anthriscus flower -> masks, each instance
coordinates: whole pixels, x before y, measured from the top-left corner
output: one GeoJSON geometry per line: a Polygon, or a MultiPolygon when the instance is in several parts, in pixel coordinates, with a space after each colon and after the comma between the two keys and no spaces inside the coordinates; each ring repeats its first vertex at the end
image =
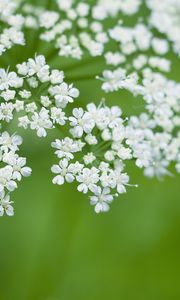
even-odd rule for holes
{"type": "Polygon", "coordinates": [[[63,126],[67,120],[64,110],[68,103],[72,103],[74,99],[78,97],[79,93],[78,89],[74,88],[72,84],[70,85],[64,82],[64,72],[56,69],[52,71],[46,63],[45,57],[42,55],[36,55],[34,59],[29,58],[27,62],[24,62],[16,66],[17,71],[13,72],[4,69],[0,69],[0,98],[1,102],[0,107],[0,120],[10,122],[13,118],[14,112],[19,113],[18,122],[18,126],[25,129],[30,128],[36,130],[38,137],[46,137],[48,129],[52,129],[57,124],[63,126]]]}
{"type": "Polygon", "coordinates": [[[24,0],[0,0],[0,141],[0,216],[7,215],[12,216],[14,212],[10,195],[17,187],[22,178],[31,175],[31,169],[26,166],[26,158],[19,156],[19,147],[22,143],[22,138],[16,133],[10,134],[12,127],[32,130],[40,137],[46,138],[49,130],[56,129],[57,139],[52,143],[58,162],[52,166],[54,184],[61,185],[74,182],[78,191],[88,196],[96,213],[107,212],[112,201],[120,195],[125,193],[131,179],[126,171],[126,161],[133,161],[138,168],[142,169],[145,176],[162,178],[163,176],[172,174],[173,167],[180,173],[180,83],[174,79],[173,64],[180,54],[179,0],[146,0],[104,0],[88,1],[64,0],[46,1],[33,5],[24,0]],[[78,86],[80,79],[85,92],[87,87],[82,84],[84,79],[89,80],[93,91],[96,80],[102,83],[100,94],[116,93],[116,97],[125,101],[128,92],[133,101],[123,115],[120,106],[102,101],[99,106],[86,102],[92,91],[87,92],[87,99],[79,105],[79,90],[70,82],[73,77],[78,86]],[[70,75],[73,68],[77,69],[82,65],[86,73],[80,76],[70,75]],[[22,59],[18,58],[19,45],[23,46],[22,59]],[[173,61],[170,54],[174,55],[173,61]]]}
{"type": "Polygon", "coordinates": [[[21,14],[17,14],[16,11],[19,5],[15,2],[17,1],[9,0],[0,0],[0,56],[8,49],[10,49],[14,44],[23,45],[25,44],[24,37],[24,35],[22,29],[24,22],[24,18],[21,14]]]}
{"type": "Polygon", "coordinates": [[[4,132],[0,133],[0,216],[3,216],[5,212],[7,215],[12,216],[13,212],[12,202],[10,200],[10,192],[13,192],[17,188],[18,184],[22,179],[22,177],[27,177],[31,175],[31,168],[26,166],[26,158],[18,156],[19,147],[22,143],[22,138],[14,133],[11,137],[8,132],[4,131],[4,132]]]}
{"type": "Polygon", "coordinates": [[[62,185],[65,181],[69,183],[76,181],[78,191],[85,194],[90,193],[90,201],[95,206],[96,213],[108,211],[109,205],[118,194],[126,193],[126,188],[129,184],[129,177],[124,170],[125,166],[125,161],[132,159],[132,153],[131,149],[126,142],[126,129],[120,108],[116,106],[109,108],[103,103],[97,108],[93,103],[89,103],[85,111],[81,108],[75,108],[72,114],[69,118],[70,136],[62,140],[57,139],[52,145],[56,150],[55,153],[59,159],[59,164],[52,167],[52,172],[56,174],[53,180],[54,184],[62,185]]]}

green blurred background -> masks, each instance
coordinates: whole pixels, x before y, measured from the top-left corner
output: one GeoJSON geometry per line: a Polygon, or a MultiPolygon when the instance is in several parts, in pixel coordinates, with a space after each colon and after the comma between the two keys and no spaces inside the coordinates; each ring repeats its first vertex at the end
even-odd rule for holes
{"type": "MultiPolygon", "coordinates": [[[[96,215],[90,205],[87,197],[77,192],[74,184],[61,187],[55,186],[51,183],[52,177],[50,170],[51,165],[57,161],[49,144],[56,138],[62,136],[59,131],[51,131],[47,139],[38,139],[34,133],[20,130],[24,138],[24,143],[21,149],[22,155],[28,157],[28,164],[34,169],[31,177],[23,180],[18,189],[12,195],[15,205],[15,216],[11,218],[5,217],[0,219],[0,300],[111,300],[159,300],[180,299],[180,217],[179,176],[170,177],[161,182],[144,178],[141,171],[131,163],[127,166],[127,171],[131,177],[131,183],[139,183],[139,188],[129,188],[127,194],[123,195],[113,203],[108,214],[96,215]]],[[[103,67],[103,58],[91,59],[85,57],[82,62],[57,57],[52,47],[38,41],[38,34],[27,29],[26,35],[28,44],[27,48],[15,47],[0,59],[0,66],[14,68],[15,64],[33,56],[35,52],[48,55],[50,66],[65,70],[67,82],[73,82],[80,89],[81,95],[76,105],[84,105],[91,101],[98,103],[103,96],[110,105],[119,104],[127,114],[138,114],[142,107],[142,103],[126,92],[121,92],[105,95],[100,89],[101,83],[89,78],[100,72],[103,67]]],[[[171,77],[179,81],[179,61],[171,55],[174,65],[171,77]]],[[[9,129],[11,133],[17,130],[16,125],[12,124],[9,129]]],[[[48,5],[53,3],[49,0],[48,5]]]]}

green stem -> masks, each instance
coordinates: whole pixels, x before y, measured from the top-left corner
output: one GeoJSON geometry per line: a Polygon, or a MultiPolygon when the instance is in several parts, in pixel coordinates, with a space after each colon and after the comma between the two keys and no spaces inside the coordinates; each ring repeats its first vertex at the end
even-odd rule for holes
{"type": "Polygon", "coordinates": [[[100,145],[97,149],[94,150],[95,155],[99,155],[102,151],[103,150],[107,148],[107,149],[111,146],[111,142],[104,142],[101,144],[100,145]]]}
{"type": "Polygon", "coordinates": [[[74,81],[72,82],[76,81],[91,80],[97,79],[96,78],[97,74],[94,74],[89,76],[84,75],[86,76],[72,77],[68,77],[67,75],[66,80],[67,81],[74,81]]]}

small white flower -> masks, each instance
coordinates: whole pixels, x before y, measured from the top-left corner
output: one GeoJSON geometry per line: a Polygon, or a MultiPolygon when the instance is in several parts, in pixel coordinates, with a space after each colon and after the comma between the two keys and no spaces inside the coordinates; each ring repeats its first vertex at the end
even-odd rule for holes
{"type": "Polygon", "coordinates": [[[51,104],[52,103],[48,96],[42,96],[40,97],[41,101],[41,104],[45,107],[49,107],[51,104]]]}
{"type": "Polygon", "coordinates": [[[26,164],[26,158],[20,157],[16,154],[10,152],[4,156],[4,162],[5,162],[12,166],[13,170],[12,177],[13,180],[16,180],[21,181],[22,177],[22,176],[27,177],[29,177],[30,176],[32,171],[31,168],[25,166],[26,164]]]}
{"type": "Polygon", "coordinates": [[[85,155],[84,154],[83,159],[85,164],[88,165],[88,164],[92,164],[95,159],[96,161],[96,157],[92,154],[94,153],[89,153],[85,155]]]}
{"type": "Polygon", "coordinates": [[[100,187],[97,187],[94,192],[94,195],[92,196],[90,196],[90,204],[95,206],[95,212],[97,213],[104,212],[108,212],[109,210],[109,205],[113,200],[113,195],[111,193],[110,189],[108,188],[101,189],[100,187]]]}
{"type": "Polygon", "coordinates": [[[74,98],[77,98],[79,95],[79,91],[71,85],[69,86],[64,82],[60,84],[50,88],[49,90],[50,94],[54,96],[55,98],[56,106],[62,108],[66,107],[67,104],[70,103],[74,102],[74,98]]]}
{"type": "Polygon", "coordinates": [[[73,152],[74,153],[81,151],[84,145],[85,144],[79,145],[78,143],[71,139],[67,137],[65,139],[61,140],[56,139],[55,142],[52,143],[52,147],[53,147],[57,149],[55,153],[58,157],[59,158],[65,158],[69,160],[74,158],[73,152]]]}
{"type": "Polygon", "coordinates": [[[41,82],[47,82],[49,79],[49,67],[46,63],[45,57],[43,55],[42,55],[35,56],[35,59],[28,59],[27,65],[28,69],[28,75],[31,76],[35,75],[36,74],[38,78],[41,82]]]}
{"type": "Polygon", "coordinates": [[[16,91],[12,90],[5,90],[7,91],[3,91],[1,94],[1,97],[4,98],[5,101],[13,100],[15,97],[16,91]]]}
{"type": "Polygon", "coordinates": [[[0,135],[0,143],[1,151],[8,152],[10,149],[10,151],[14,151],[14,152],[18,150],[20,145],[22,144],[22,139],[19,135],[13,134],[15,135],[10,136],[8,132],[7,133],[6,131],[1,134],[0,135]]]}
{"type": "Polygon", "coordinates": [[[92,130],[95,125],[94,121],[90,118],[90,115],[86,112],[85,114],[82,108],[77,109],[76,107],[74,110],[73,108],[73,116],[69,118],[70,122],[70,124],[73,128],[71,130],[72,135],[75,137],[80,138],[83,134],[83,132],[90,134],[92,130]]]}
{"type": "Polygon", "coordinates": [[[14,105],[11,103],[1,103],[0,108],[0,120],[4,121],[9,122],[13,119],[13,115],[14,105]]]}
{"type": "Polygon", "coordinates": [[[0,193],[0,216],[3,216],[5,212],[8,216],[13,216],[14,214],[14,210],[12,205],[10,205],[14,202],[10,201],[10,197],[9,195],[5,195],[5,192],[3,191],[1,192],[0,193]]]}
{"type": "Polygon", "coordinates": [[[40,26],[45,28],[48,29],[54,26],[57,21],[59,18],[59,14],[56,12],[51,12],[48,11],[41,13],[40,18],[40,26]]]}
{"type": "Polygon", "coordinates": [[[53,70],[51,73],[50,78],[51,83],[55,85],[57,84],[61,84],[63,82],[64,76],[64,72],[62,71],[57,70],[53,70]]]}
{"type": "Polygon", "coordinates": [[[37,113],[35,112],[32,116],[32,120],[30,124],[31,129],[36,130],[37,132],[38,137],[46,137],[47,135],[46,129],[51,129],[53,126],[52,121],[51,123],[50,117],[48,112],[49,111],[44,108],[43,107],[39,113],[37,113]]]}
{"type": "Polygon", "coordinates": [[[30,91],[24,90],[23,90],[19,92],[19,94],[21,97],[21,98],[25,99],[29,99],[31,96],[32,95],[30,91]]]}
{"type": "Polygon", "coordinates": [[[9,73],[3,69],[0,69],[0,90],[7,90],[11,87],[15,87],[15,88],[19,86],[20,85],[22,85],[23,80],[19,78],[18,77],[16,73],[14,72],[9,72],[9,73]]]}
{"type": "Polygon", "coordinates": [[[53,182],[54,184],[63,185],[65,180],[70,183],[73,182],[74,178],[73,172],[72,174],[71,171],[68,166],[68,160],[66,159],[64,159],[60,161],[59,165],[53,165],[51,169],[53,173],[58,174],[58,175],[54,177],[53,182]]]}
{"type": "Polygon", "coordinates": [[[27,129],[29,124],[30,124],[30,121],[28,117],[26,116],[22,117],[19,117],[18,120],[18,126],[20,127],[24,127],[22,128],[27,129]]]}
{"type": "Polygon", "coordinates": [[[96,145],[98,142],[97,138],[91,134],[87,134],[85,138],[85,141],[90,145],[96,145]]]}
{"type": "Polygon", "coordinates": [[[97,168],[93,167],[91,169],[85,168],[82,170],[81,174],[79,174],[76,178],[76,179],[80,184],[78,186],[78,191],[83,192],[85,195],[88,191],[88,190],[92,191],[95,187],[96,189],[96,184],[98,183],[99,179],[99,170],[97,168]]]}
{"type": "Polygon", "coordinates": [[[53,123],[56,123],[60,125],[65,125],[65,121],[66,123],[67,118],[61,108],[52,107],[51,110],[51,118],[53,121],[53,123]]]}
{"type": "Polygon", "coordinates": [[[5,187],[8,191],[14,191],[17,186],[16,182],[12,179],[13,172],[13,168],[10,166],[9,165],[5,166],[6,167],[0,169],[0,193],[4,191],[5,187]]]}
{"type": "Polygon", "coordinates": [[[24,101],[16,100],[15,104],[14,105],[15,110],[18,112],[19,112],[23,110],[24,110],[24,101]]]}

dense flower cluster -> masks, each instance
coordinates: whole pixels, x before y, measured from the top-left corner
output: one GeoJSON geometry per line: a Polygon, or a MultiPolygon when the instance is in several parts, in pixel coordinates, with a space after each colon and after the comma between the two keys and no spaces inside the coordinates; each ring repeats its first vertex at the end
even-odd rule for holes
{"type": "Polygon", "coordinates": [[[110,92],[117,91],[120,89],[126,89],[131,92],[134,96],[138,95],[142,96],[145,102],[145,106],[149,113],[155,121],[156,125],[161,127],[165,130],[169,132],[180,125],[180,84],[175,81],[167,79],[163,74],[157,72],[153,72],[150,68],[143,68],[140,77],[137,72],[127,75],[125,69],[119,68],[114,71],[107,70],[103,72],[102,81],[103,79],[102,89],[106,92],[110,92]]]}
{"type": "Polygon", "coordinates": [[[141,168],[144,168],[144,175],[150,177],[155,177],[161,178],[165,175],[172,175],[168,169],[171,163],[175,164],[177,172],[180,172],[179,165],[180,167],[180,155],[179,157],[180,149],[180,135],[179,131],[174,137],[170,132],[167,132],[158,127],[157,122],[149,117],[145,112],[139,116],[141,117],[132,116],[129,121],[127,129],[127,141],[128,145],[132,148],[133,152],[133,156],[136,160],[136,165],[141,168]]]}
{"type": "Polygon", "coordinates": [[[149,21],[150,25],[157,29],[160,33],[167,36],[167,37],[172,43],[174,51],[180,56],[180,27],[179,23],[180,17],[180,1],[178,0],[164,0],[161,2],[157,0],[147,0],[147,3],[151,11],[150,19],[149,21]]]}
{"type": "Polygon", "coordinates": [[[1,102],[0,107],[0,120],[3,121],[10,122],[13,118],[14,111],[16,112],[21,116],[18,116],[18,126],[26,129],[30,127],[32,130],[36,130],[38,137],[45,137],[47,134],[46,129],[52,129],[56,124],[60,125],[64,125],[66,121],[65,112],[62,110],[68,105],[66,104],[71,103],[79,96],[79,91],[71,85],[66,84],[64,81],[64,73],[56,69],[51,71],[50,68],[46,63],[45,57],[42,55],[38,55],[33,59],[28,59],[28,61],[16,66],[18,72],[10,72],[0,68],[0,98],[1,102]]]}
{"type": "Polygon", "coordinates": [[[60,185],[73,182],[77,184],[78,191],[88,195],[97,213],[109,211],[109,205],[118,195],[126,192],[126,186],[129,186],[129,176],[125,170],[127,160],[133,160],[138,168],[143,169],[145,176],[161,178],[165,175],[171,175],[170,171],[172,164],[180,174],[180,83],[171,79],[172,62],[167,54],[173,49],[175,54],[180,54],[179,0],[165,0],[161,2],[157,0],[101,0],[91,1],[61,0],[49,1],[45,4],[32,5],[23,0],[0,0],[0,56],[2,60],[5,56],[3,53],[14,45],[26,45],[32,42],[28,34],[33,32],[43,45],[42,49],[48,48],[47,57],[35,53],[25,61],[12,68],[11,62],[4,68],[0,68],[0,156],[1,160],[0,177],[0,215],[13,215],[13,208],[9,193],[17,187],[17,183],[22,177],[31,175],[31,169],[26,166],[26,159],[17,155],[22,138],[15,134],[11,136],[8,132],[7,126],[16,118],[18,127],[36,131],[38,137],[46,137],[48,129],[57,128],[61,130],[61,136],[68,132],[62,139],[57,138],[52,144],[59,162],[51,168],[55,176],[52,183],[60,185]],[[119,106],[108,107],[103,100],[98,107],[93,103],[88,104],[86,109],[79,107],[78,102],[69,117],[69,104],[79,97],[79,90],[71,84],[67,84],[64,80],[64,72],[58,68],[50,69],[51,58],[57,55],[68,57],[80,60],[84,57],[100,57],[103,65],[97,75],[93,74],[92,78],[102,81],[102,91],[106,93],[118,92],[123,89],[128,91],[134,98],[143,100],[144,107],[138,115],[131,114],[125,119],[119,106]],[[147,7],[147,15],[141,15],[141,7],[147,7]]]}
{"type": "Polygon", "coordinates": [[[18,6],[16,2],[11,0],[0,0],[0,56],[8,49],[10,49],[14,44],[23,45],[25,44],[24,37],[24,35],[21,29],[24,23],[24,18],[21,14],[17,14],[16,12],[17,6],[18,6]]]}
{"type": "Polygon", "coordinates": [[[5,212],[7,215],[12,216],[14,213],[12,202],[10,199],[9,193],[13,191],[17,188],[17,183],[21,181],[22,177],[26,177],[30,176],[31,172],[30,168],[26,166],[26,158],[18,156],[19,147],[22,143],[22,138],[15,134],[11,136],[5,131],[0,134],[0,216],[3,216],[5,212]]]}
{"type": "Polygon", "coordinates": [[[141,77],[136,73],[131,74],[127,77],[125,69],[119,68],[113,72],[111,71],[104,71],[103,83],[102,88],[107,92],[117,91],[124,88],[131,92],[134,96],[141,95],[144,100],[147,113],[144,113],[138,117],[136,116],[132,116],[129,121],[129,125],[127,129],[127,134],[128,142],[131,146],[133,150],[133,156],[137,158],[136,163],[138,167],[145,167],[145,175],[150,176],[162,176],[166,174],[170,174],[167,169],[171,162],[176,163],[176,168],[179,173],[180,134],[179,130],[180,126],[180,84],[172,80],[167,79],[164,75],[153,71],[149,68],[145,68],[142,70],[141,77]]]}
{"type": "Polygon", "coordinates": [[[71,137],[67,137],[62,140],[57,139],[52,145],[56,149],[55,153],[59,159],[59,164],[52,167],[52,172],[56,174],[53,180],[54,184],[62,185],[65,181],[70,183],[75,180],[78,185],[77,190],[85,194],[91,191],[90,201],[92,205],[95,205],[95,210],[97,213],[109,210],[109,205],[118,194],[126,193],[126,188],[129,184],[129,177],[124,171],[124,162],[132,158],[131,150],[126,141],[126,128],[124,125],[124,121],[121,116],[122,113],[119,107],[116,106],[109,108],[102,103],[98,108],[93,103],[89,103],[85,111],[81,108],[73,110],[73,114],[69,118],[70,131],[71,137]],[[78,158],[77,153],[84,153],[78,158]]]}
{"type": "Polygon", "coordinates": [[[104,23],[107,18],[117,17],[121,13],[128,15],[136,14],[141,3],[141,0],[114,0],[110,2],[106,0],[100,0],[93,6],[89,4],[89,1],[79,2],[72,0],[56,0],[56,10],[46,10],[40,7],[35,7],[28,5],[24,5],[24,12],[27,13],[26,22],[25,21],[27,27],[32,27],[41,28],[42,30],[40,37],[43,41],[49,42],[53,42],[58,51],[60,56],[72,57],[76,59],[81,59],[84,53],[87,52],[93,57],[100,56],[103,54],[105,47],[109,40],[108,32],[104,23]]]}

